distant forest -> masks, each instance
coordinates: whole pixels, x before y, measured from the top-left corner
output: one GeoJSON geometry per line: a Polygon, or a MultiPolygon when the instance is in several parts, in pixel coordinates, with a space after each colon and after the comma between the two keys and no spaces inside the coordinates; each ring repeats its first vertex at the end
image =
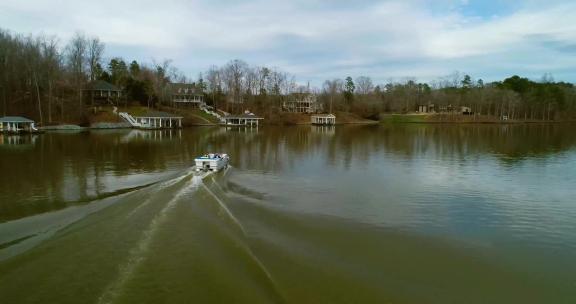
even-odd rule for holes
{"type": "Polygon", "coordinates": [[[257,113],[272,115],[279,110],[283,101],[297,93],[315,93],[327,110],[353,113],[365,118],[377,119],[381,113],[407,113],[416,111],[420,105],[433,104],[437,107],[468,107],[477,115],[506,116],[515,120],[563,120],[576,118],[576,91],[572,83],[555,82],[551,75],[546,74],[538,81],[516,76],[496,82],[486,83],[463,73],[456,72],[429,83],[421,83],[412,78],[380,84],[373,83],[370,77],[365,76],[326,80],[320,88],[297,84],[294,76],[274,68],[249,65],[241,60],[233,60],[221,67],[214,66],[194,79],[187,79],[168,59],[160,62],[142,63],[117,57],[104,61],[105,45],[96,37],[88,37],[80,33],[75,34],[64,46],[56,36],[23,36],[0,29],[0,89],[1,115],[25,115],[43,124],[85,121],[90,112],[90,105],[83,102],[82,93],[89,83],[96,80],[105,80],[123,89],[125,103],[138,103],[145,106],[154,107],[160,104],[169,105],[171,83],[193,83],[197,94],[203,94],[208,104],[233,112],[238,112],[249,109],[257,113]]]}

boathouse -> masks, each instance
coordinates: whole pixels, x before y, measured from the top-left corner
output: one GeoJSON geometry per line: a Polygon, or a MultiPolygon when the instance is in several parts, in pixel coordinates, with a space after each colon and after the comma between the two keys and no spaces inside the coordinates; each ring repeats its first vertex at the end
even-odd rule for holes
{"type": "Polygon", "coordinates": [[[223,116],[222,119],[223,123],[227,126],[241,126],[254,127],[258,127],[260,121],[264,119],[253,114],[248,111],[247,110],[244,114],[238,115],[233,115],[223,116]]]}
{"type": "Polygon", "coordinates": [[[35,127],[34,121],[24,117],[16,116],[8,116],[0,118],[0,132],[9,133],[32,132],[39,131],[35,127]]]}
{"type": "Polygon", "coordinates": [[[336,119],[335,115],[331,114],[320,114],[316,115],[312,115],[311,118],[311,123],[314,125],[335,125],[336,121],[336,119]]]}
{"type": "Polygon", "coordinates": [[[101,104],[113,104],[121,98],[122,94],[122,90],[112,84],[102,80],[97,80],[89,83],[87,87],[84,91],[88,93],[88,98],[90,98],[91,103],[94,104],[94,102],[101,104]]]}
{"type": "Polygon", "coordinates": [[[183,117],[178,115],[165,112],[155,111],[151,111],[147,113],[139,116],[133,116],[136,123],[140,124],[141,128],[155,129],[176,128],[182,128],[182,121],[183,117]]]}
{"type": "Polygon", "coordinates": [[[185,107],[200,108],[206,105],[202,94],[198,94],[194,84],[176,83],[171,84],[171,99],[174,107],[185,107]]]}

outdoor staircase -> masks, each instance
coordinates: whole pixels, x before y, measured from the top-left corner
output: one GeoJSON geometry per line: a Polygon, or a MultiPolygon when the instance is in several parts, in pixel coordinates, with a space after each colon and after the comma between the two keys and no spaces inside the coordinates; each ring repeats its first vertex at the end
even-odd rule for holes
{"type": "Polygon", "coordinates": [[[134,117],[129,114],[125,112],[119,112],[119,116],[121,117],[131,125],[131,126],[136,127],[142,127],[142,124],[138,123],[134,117]]]}
{"type": "Polygon", "coordinates": [[[224,120],[222,116],[216,112],[209,109],[208,108],[208,107],[204,105],[200,107],[200,111],[201,110],[204,112],[217,118],[220,122],[224,122],[224,120]]]}
{"type": "MultiPolygon", "coordinates": [[[[135,118],[129,114],[125,112],[118,112],[118,115],[124,119],[126,121],[133,127],[141,128],[146,126],[142,124],[137,122],[135,118]]],[[[213,116],[219,120],[220,122],[224,122],[223,116],[221,115],[217,112],[210,109],[206,106],[201,106],[200,109],[201,110],[206,113],[213,116]]],[[[224,114],[226,112],[220,111],[224,114]]]]}

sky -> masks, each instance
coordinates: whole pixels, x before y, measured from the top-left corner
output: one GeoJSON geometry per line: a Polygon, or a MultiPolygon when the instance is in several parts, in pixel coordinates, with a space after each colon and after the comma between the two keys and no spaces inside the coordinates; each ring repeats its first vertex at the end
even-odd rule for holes
{"type": "Polygon", "coordinates": [[[212,0],[200,1],[188,0],[138,1],[106,0],[94,1],[50,0],[0,0],[0,27],[16,33],[53,35],[58,36],[62,45],[76,32],[99,37],[106,45],[105,57],[109,58],[119,56],[131,61],[148,62],[171,59],[173,64],[188,77],[194,78],[214,65],[220,66],[233,59],[241,59],[252,65],[265,65],[293,74],[298,82],[318,85],[327,79],[368,76],[377,84],[409,77],[428,82],[458,71],[491,82],[516,74],[536,80],[550,72],[556,81],[576,82],[576,1],[570,0],[482,0],[381,0],[212,0]]]}

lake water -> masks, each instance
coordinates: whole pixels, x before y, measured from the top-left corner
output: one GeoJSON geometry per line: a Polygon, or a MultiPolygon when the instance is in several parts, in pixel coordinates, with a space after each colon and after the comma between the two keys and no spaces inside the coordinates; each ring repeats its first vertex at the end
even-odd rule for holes
{"type": "Polygon", "coordinates": [[[76,133],[55,133],[18,137],[0,137],[0,302],[7,303],[576,303],[576,125],[403,125],[399,126],[339,126],[335,128],[299,127],[266,127],[255,130],[228,130],[221,128],[196,128],[172,131],[111,130],[76,133]],[[232,168],[203,178],[190,172],[194,156],[210,151],[229,152],[232,168]]]}

